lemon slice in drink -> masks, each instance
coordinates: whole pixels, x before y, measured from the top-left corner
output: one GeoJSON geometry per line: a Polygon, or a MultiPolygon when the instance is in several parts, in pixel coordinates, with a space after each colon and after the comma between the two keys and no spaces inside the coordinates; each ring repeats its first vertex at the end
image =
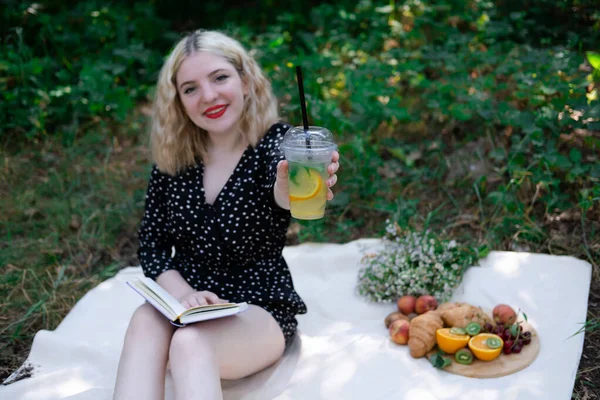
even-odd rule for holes
{"type": "Polygon", "coordinates": [[[320,190],[323,184],[320,174],[315,170],[306,167],[302,167],[297,169],[294,180],[290,182],[290,195],[289,197],[290,201],[296,201],[307,200],[316,197],[320,190]]]}

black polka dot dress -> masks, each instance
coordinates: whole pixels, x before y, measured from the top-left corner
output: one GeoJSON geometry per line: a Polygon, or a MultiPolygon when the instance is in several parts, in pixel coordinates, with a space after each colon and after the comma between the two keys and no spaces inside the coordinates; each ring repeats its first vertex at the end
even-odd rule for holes
{"type": "Polygon", "coordinates": [[[212,205],[205,203],[203,183],[203,165],[201,161],[175,176],[162,173],[154,166],[151,172],[146,198],[145,210],[139,233],[140,241],[138,256],[145,275],[153,279],[165,271],[175,268],[194,289],[214,292],[221,298],[236,302],[244,301],[262,307],[272,315],[281,327],[288,346],[296,331],[297,323],[295,315],[306,313],[306,306],[295,290],[291,275],[282,253],[291,216],[289,211],[280,208],[274,201],[273,194],[277,163],[283,158],[279,146],[289,126],[282,124],[274,124],[254,149],[250,145],[244,152],[238,164],[212,205]],[[173,246],[176,254],[171,257],[173,246]]]}

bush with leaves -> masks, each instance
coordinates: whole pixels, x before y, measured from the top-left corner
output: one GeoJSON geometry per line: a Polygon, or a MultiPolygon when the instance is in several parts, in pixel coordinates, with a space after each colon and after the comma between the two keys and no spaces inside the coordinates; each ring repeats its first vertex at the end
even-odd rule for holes
{"type": "Polygon", "coordinates": [[[24,137],[35,140],[50,136],[71,144],[77,135],[87,134],[86,128],[101,121],[105,123],[115,120],[122,123],[139,101],[145,101],[149,91],[154,85],[165,51],[173,38],[163,32],[168,23],[156,15],[151,4],[139,4],[129,7],[119,4],[107,4],[94,1],[84,1],[71,8],[65,6],[54,8],[48,5],[21,3],[9,5],[4,12],[0,52],[0,140],[20,140],[24,137]]]}

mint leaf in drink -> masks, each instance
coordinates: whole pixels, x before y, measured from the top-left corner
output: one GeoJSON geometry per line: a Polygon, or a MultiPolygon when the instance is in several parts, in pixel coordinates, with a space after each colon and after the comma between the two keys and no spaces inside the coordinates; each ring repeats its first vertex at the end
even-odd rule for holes
{"type": "Polygon", "coordinates": [[[295,165],[291,163],[289,163],[289,177],[290,181],[296,185],[298,185],[299,184],[297,180],[298,170],[299,168],[295,165]]]}

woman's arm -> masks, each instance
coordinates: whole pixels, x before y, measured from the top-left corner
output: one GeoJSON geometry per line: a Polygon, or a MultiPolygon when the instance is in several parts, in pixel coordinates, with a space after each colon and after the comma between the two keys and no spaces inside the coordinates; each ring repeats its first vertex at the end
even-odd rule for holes
{"type": "Polygon", "coordinates": [[[157,283],[171,294],[178,299],[182,298],[190,293],[195,292],[195,289],[191,287],[178,271],[172,269],[161,273],[156,279],[157,283]]]}
{"type": "Polygon", "coordinates": [[[207,291],[197,291],[188,284],[186,280],[182,277],[178,271],[174,270],[168,270],[159,275],[156,280],[158,284],[179,300],[185,308],[209,304],[215,304],[226,303],[229,301],[219,298],[215,293],[207,291]]]}
{"type": "Polygon", "coordinates": [[[180,301],[186,307],[210,303],[224,302],[211,292],[205,291],[196,291],[181,275],[177,268],[176,261],[171,255],[175,242],[167,225],[167,203],[166,196],[167,176],[163,174],[154,165],[151,175],[146,198],[145,210],[139,233],[140,241],[140,247],[138,251],[138,257],[145,276],[155,280],[158,284],[180,301]]]}
{"type": "Polygon", "coordinates": [[[167,211],[166,188],[168,181],[168,177],[159,171],[157,167],[153,166],[150,176],[148,187],[145,200],[145,208],[139,231],[139,237],[140,245],[137,254],[145,276],[155,280],[162,273],[168,270],[176,269],[175,259],[171,257],[172,249],[175,243],[167,225],[167,211]]]}

